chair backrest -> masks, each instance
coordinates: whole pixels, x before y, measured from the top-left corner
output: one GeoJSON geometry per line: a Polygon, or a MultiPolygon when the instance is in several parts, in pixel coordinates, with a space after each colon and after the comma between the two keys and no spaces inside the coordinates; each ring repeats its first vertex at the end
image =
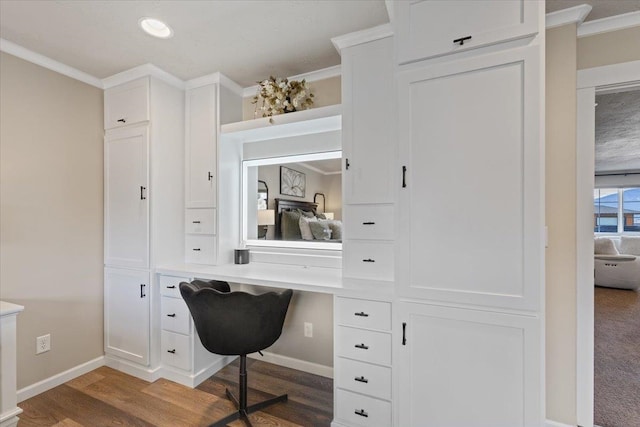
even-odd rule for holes
{"type": "Polygon", "coordinates": [[[272,345],[280,336],[292,294],[292,290],[286,290],[280,293],[270,292],[258,295],[254,295],[243,292],[226,292],[219,282],[211,286],[205,286],[209,282],[191,283],[182,282],[179,287],[182,296],[191,312],[198,335],[204,347],[210,352],[223,355],[244,355],[262,350],[272,345]]]}

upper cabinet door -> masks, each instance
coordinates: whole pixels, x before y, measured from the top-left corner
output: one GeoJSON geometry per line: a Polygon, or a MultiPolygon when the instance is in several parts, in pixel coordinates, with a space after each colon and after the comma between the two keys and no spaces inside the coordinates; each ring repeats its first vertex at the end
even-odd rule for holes
{"type": "Polygon", "coordinates": [[[531,0],[481,0],[414,0],[394,2],[397,19],[396,31],[397,39],[397,60],[401,64],[437,56],[444,55],[532,35],[538,33],[538,12],[539,2],[531,0]]]}
{"type": "Polygon", "coordinates": [[[395,129],[395,117],[393,59],[393,37],[389,37],[379,40],[346,48],[342,52],[342,70],[343,116],[342,120],[344,183],[344,204],[393,203],[394,197],[392,171],[396,154],[394,135],[395,129]]]}
{"type": "Polygon", "coordinates": [[[149,268],[149,217],[148,150],[148,129],[146,125],[108,131],[105,138],[105,264],[111,266],[149,268]]]}
{"type": "Polygon", "coordinates": [[[107,89],[104,94],[104,125],[105,129],[111,129],[150,120],[149,119],[150,110],[149,105],[149,78],[145,77],[131,82],[107,89]]]}
{"type": "Polygon", "coordinates": [[[186,94],[186,187],[185,191],[186,197],[186,208],[212,208],[216,206],[216,194],[217,176],[216,172],[217,158],[217,106],[216,85],[213,84],[188,90],[186,94]]]}
{"type": "Polygon", "coordinates": [[[419,68],[400,73],[398,78],[399,108],[400,169],[405,168],[403,183],[399,186],[399,236],[397,267],[398,288],[401,295],[442,301],[537,311],[541,306],[544,243],[543,238],[544,210],[543,187],[543,145],[541,133],[540,57],[538,45],[419,68]]]}

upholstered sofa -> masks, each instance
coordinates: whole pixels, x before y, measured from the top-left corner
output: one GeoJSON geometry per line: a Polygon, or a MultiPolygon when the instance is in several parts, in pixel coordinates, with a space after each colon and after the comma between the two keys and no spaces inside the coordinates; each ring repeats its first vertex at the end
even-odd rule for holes
{"type": "Polygon", "coordinates": [[[614,236],[612,237],[605,237],[595,238],[594,245],[594,250],[595,285],[599,286],[626,289],[638,290],[640,287],[640,236],[614,236]]]}

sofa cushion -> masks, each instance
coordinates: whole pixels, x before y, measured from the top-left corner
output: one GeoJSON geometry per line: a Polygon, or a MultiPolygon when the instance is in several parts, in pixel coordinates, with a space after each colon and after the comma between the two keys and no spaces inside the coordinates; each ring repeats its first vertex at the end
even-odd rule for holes
{"type": "Polygon", "coordinates": [[[600,255],[616,255],[619,253],[612,239],[608,238],[594,238],[594,253],[600,255]]]}
{"type": "Polygon", "coordinates": [[[640,256],[640,236],[622,236],[620,243],[620,253],[624,254],[628,254],[640,256]]]}

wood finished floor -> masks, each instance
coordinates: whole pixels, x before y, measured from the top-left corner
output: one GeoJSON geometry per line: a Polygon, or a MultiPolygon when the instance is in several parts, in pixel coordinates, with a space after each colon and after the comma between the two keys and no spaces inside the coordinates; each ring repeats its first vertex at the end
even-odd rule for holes
{"type": "MultiPolygon", "coordinates": [[[[150,383],[106,367],[102,367],[18,404],[24,411],[19,417],[18,427],[43,426],[70,427],[133,426],[164,426],[168,427],[207,426],[235,410],[234,405],[225,398],[225,388],[229,387],[237,396],[238,365],[236,361],[205,381],[194,390],[162,378],[150,383]]],[[[285,393],[289,396],[288,402],[277,404],[249,416],[254,426],[275,426],[282,427],[307,426],[328,427],[332,421],[333,391],[332,380],[318,376],[260,361],[248,359],[248,370],[249,404],[285,393]]],[[[235,421],[228,426],[239,427],[246,425],[241,421],[235,421]]]]}

